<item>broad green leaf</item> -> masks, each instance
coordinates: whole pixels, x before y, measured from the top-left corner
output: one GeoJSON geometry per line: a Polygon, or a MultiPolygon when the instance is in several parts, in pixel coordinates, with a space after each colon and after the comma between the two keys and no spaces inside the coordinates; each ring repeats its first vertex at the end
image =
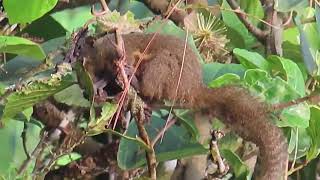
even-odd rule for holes
{"type": "Polygon", "coordinates": [[[315,15],[316,19],[317,27],[318,32],[320,33],[320,8],[318,3],[315,3],[315,15]]]}
{"type": "Polygon", "coordinates": [[[299,31],[297,27],[290,27],[292,28],[285,29],[283,33],[283,41],[287,41],[295,45],[299,45],[299,31]]]}
{"type": "Polygon", "coordinates": [[[273,56],[269,56],[267,59],[270,64],[272,72],[273,71],[278,71],[274,73],[280,73],[291,87],[297,91],[301,96],[305,96],[305,84],[302,72],[300,70],[297,64],[292,61],[288,59],[283,58],[278,56],[272,55],[273,56]]]}
{"type": "Polygon", "coordinates": [[[235,174],[237,180],[238,179],[243,179],[250,180],[252,175],[252,174],[246,164],[240,159],[238,155],[235,154],[235,153],[228,149],[221,149],[221,153],[222,155],[228,162],[231,166],[235,174]]]}
{"type": "MultiPolygon", "coordinates": [[[[257,69],[251,69],[246,71],[244,78],[244,80],[250,88],[256,92],[263,99],[269,103],[273,104],[283,102],[287,102],[301,97],[298,92],[291,87],[287,82],[278,77],[272,78],[267,72],[257,69]]],[[[276,121],[279,126],[284,127],[308,127],[310,114],[308,106],[305,102],[301,104],[287,108],[281,112],[280,117],[282,121],[276,121]]]]}
{"type": "Polygon", "coordinates": [[[265,71],[258,69],[250,69],[248,70],[247,70],[244,76],[244,80],[247,85],[264,99],[268,102],[272,104],[281,102],[285,102],[293,100],[300,97],[298,93],[285,82],[285,81],[278,77],[273,78],[265,71]]]}
{"type": "Polygon", "coordinates": [[[148,17],[153,17],[154,15],[152,11],[148,8],[141,2],[137,1],[131,1],[129,4],[128,11],[130,11],[134,14],[137,19],[147,18],[148,17]]]}
{"type": "Polygon", "coordinates": [[[277,125],[280,127],[292,127],[307,128],[309,125],[310,114],[310,110],[307,103],[302,103],[297,105],[289,107],[285,109],[281,112],[280,117],[281,121],[277,121],[277,125]]]}
{"type": "Polygon", "coordinates": [[[66,154],[60,157],[56,160],[55,165],[60,166],[64,166],[68,164],[81,158],[81,155],[77,153],[73,152],[72,152],[68,154],[66,154]]]}
{"type": "Polygon", "coordinates": [[[213,63],[209,63],[207,64],[203,64],[202,68],[203,70],[203,81],[207,84],[209,83],[218,77],[219,77],[225,74],[230,73],[235,74],[241,77],[243,77],[244,73],[245,73],[245,69],[242,65],[238,64],[227,64],[213,63]]]}
{"type": "Polygon", "coordinates": [[[220,87],[226,85],[238,83],[240,82],[240,78],[239,76],[235,74],[228,73],[226,74],[225,74],[217,78],[209,83],[208,86],[212,88],[220,87]]]}
{"type": "Polygon", "coordinates": [[[1,116],[1,120],[4,124],[8,120],[14,117],[19,113],[39,102],[44,100],[58,92],[72,85],[73,83],[74,82],[70,80],[70,77],[65,77],[66,80],[58,81],[38,82],[34,82],[21,90],[17,92],[15,92],[11,94],[6,98],[6,102],[2,117],[1,116]]]}
{"type": "MultiPolygon", "coordinates": [[[[202,145],[197,142],[191,140],[191,136],[186,129],[181,126],[174,125],[167,130],[161,143],[157,142],[155,146],[155,150],[157,159],[157,162],[160,162],[168,160],[182,158],[188,156],[206,153],[207,151],[202,145]]],[[[121,138],[119,148],[117,156],[118,162],[119,167],[123,169],[130,169],[142,166],[146,163],[145,156],[145,150],[140,148],[138,144],[135,142],[121,138]]],[[[146,129],[151,140],[156,136],[159,130],[163,128],[165,124],[165,120],[159,118],[155,116],[152,116],[152,121],[148,124],[145,125],[146,129]]],[[[128,136],[134,137],[138,135],[136,125],[134,121],[132,121],[125,135],[128,136]]]]}
{"type": "Polygon", "coordinates": [[[4,8],[8,16],[10,24],[17,23],[21,23],[26,24],[24,23],[29,23],[34,20],[39,18],[49,11],[54,8],[54,7],[58,1],[59,0],[28,0],[28,2],[22,2],[19,0],[4,0],[3,3],[4,8]]]}
{"type": "Polygon", "coordinates": [[[309,5],[307,0],[276,0],[274,1],[275,5],[274,6],[277,11],[284,12],[296,11],[298,12],[302,10],[309,5]]]}
{"type": "Polygon", "coordinates": [[[320,110],[319,106],[311,106],[310,108],[311,114],[310,121],[310,125],[307,129],[308,134],[311,138],[311,146],[308,152],[307,156],[307,160],[309,160],[309,161],[315,158],[319,155],[320,145],[320,110]]]}
{"type": "Polygon", "coordinates": [[[246,68],[249,69],[253,69],[258,68],[264,70],[269,70],[269,65],[265,58],[263,57],[259,54],[255,52],[253,52],[247,51],[249,50],[235,48],[233,51],[234,54],[242,65],[246,68]]]}
{"type": "Polygon", "coordinates": [[[10,121],[5,127],[0,129],[0,142],[2,146],[0,155],[0,159],[3,161],[0,164],[0,174],[6,174],[10,167],[13,162],[18,142],[21,140],[20,136],[20,132],[22,132],[22,127],[23,129],[22,123],[17,121],[10,121]]]}
{"type": "MultiPolygon", "coordinates": [[[[21,134],[23,127],[23,121],[9,121],[4,128],[0,128],[0,144],[2,145],[1,149],[0,158],[2,161],[0,164],[0,174],[9,177],[12,172],[12,168],[17,168],[21,166],[21,164],[26,158],[25,152],[24,152],[22,143],[21,134]]],[[[27,123],[28,127],[26,133],[26,144],[28,152],[31,153],[39,141],[40,128],[32,124],[27,123]]],[[[25,172],[31,174],[34,163],[32,160],[30,164],[27,168],[25,172]]],[[[15,169],[13,175],[17,170],[15,169]]]]}
{"type": "Polygon", "coordinates": [[[33,108],[31,107],[28,108],[22,111],[22,113],[25,117],[28,122],[30,121],[31,116],[33,112],[33,108]]]}
{"type": "Polygon", "coordinates": [[[291,128],[291,134],[290,141],[293,141],[288,143],[293,144],[294,144],[294,147],[292,151],[289,156],[290,161],[291,161],[295,158],[298,159],[303,157],[306,156],[307,153],[311,145],[311,139],[308,134],[306,128],[291,128]],[[296,153],[298,154],[295,154],[296,153]]]}
{"type": "Polygon", "coordinates": [[[12,36],[0,36],[0,52],[12,53],[15,54],[31,57],[37,59],[44,59],[46,56],[43,50],[40,45],[29,40],[24,38],[12,36]]]}
{"type": "MultiPolygon", "coordinates": [[[[24,28],[22,30],[20,34],[27,34],[31,36],[29,37],[37,37],[42,39],[47,43],[46,41],[60,37],[62,37],[66,36],[66,30],[55,20],[49,15],[46,15],[34,21],[30,24],[24,28]]],[[[64,41],[65,43],[65,39],[64,37],[64,41]]]]}
{"type": "Polygon", "coordinates": [[[59,92],[54,95],[55,100],[61,103],[67,104],[67,105],[71,106],[86,107],[90,107],[90,102],[86,99],[83,96],[82,89],[80,89],[79,85],[75,84],[59,92]]]}
{"type": "Polygon", "coordinates": [[[193,118],[191,117],[193,117],[190,111],[188,110],[173,110],[175,111],[175,115],[179,118],[180,122],[185,126],[189,133],[193,134],[192,135],[193,140],[198,140],[199,136],[199,133],[193,118]]]}
{"type": "Polygon", "coordinates": [[[305,65],[307,69],[309,74],[313,76],[317,75],[318,73],[318,66],[316,62],[316,54],[317,50],[312,49],[309,44],[308,39],[305,32],[301,30],[300,35],[300,39],[301,49],[303,57],[303,60],[305,65]]]}
{"type": "Polygon", "coordinates": [[[241,9],[245,11],[248,16],[249,19],[251,23],[252,23],[256,26],[260,23],[259,19],[263,19],[264,17],[264,10],[261,4],[260,0],[252,0],[250,1],[240,1],[240,5],[241,9]]]}
{"type": "MultiPolygon", "coordinates": [[[[44,61],[42,61],[34,60],[33,58],[29,58],[24,56],[16,56],[15,58],[11,59],[5,64],[3,68],[8,72],[6,73],[2,73],[4,72],[0,71],[0,81],[6,84],[12,84],[13,82],[17,82],[21,81],[21,77],[23,77],[28,73],[35,70],[35,68],[42,69],[37,68],[43,65],[44,61]]],[[[42,44],[43,50],[47,53],[55,51],[63,46],[63,44],[65,41],[65,37],[61,37],[59,38],[53,39],[46,42],[42,44]]],[[[45,77],[50,77],[50,72],[46,71],[48,72],[40,72],[35,76],[33,76],[30,78],[34,80],[45,77]]],[[[52,61],[55,62],[62,59],[62,56],[58,56],[52,61]]]]}
{"type": "Polygon", "coordinates": [[[91,136],[98,134],[100,134],[107,128],[105,128],[108,123],[109,122],[116,111],[117,109],[117,104],[113,104],[106,102],[102,107],[102,111],[100,116],[96,119],[91,119],[88,125],[89,130],[88,134],[91,136]]]}
{"type": "Polygon", "coordinates": [[[243,144],[243,140],[238,136],[235,134],[231,132],[232,133],[228,133],[220,139],[218,141],[219,149],[227,149],[233,151],[231,152],[235,152],[240,148],[242,148],[243,144]]]}
{"type": "Polygon", "coordinates": [[[94,87],[91,76],[90,75],[84,68],[80,63],[77,63],[75,67],[75,68],[77,75],[77,76],[80,86],[81,87],[83,88],[87,96],[91,104],[93,102],[94,94],[94,87]]]}
{"type": "Polygon", "coordinates": [[[311,23],[301,24],[300,19],[304,18],[308,18],[314,16],[314,9],[310,8],[307,8],[301,16],[296,16],[295,21],[299,30],[300,34],[300,41],[301,49],[303,57],[303,60],[308,71],[310,75],[315,76],[320,74],[319,66],[320,64],[319,52],[320,46],[320,36],[318,32],[316,23],[311,23]]]}
{"type": "Polygon", "coordinates": [[[248,31],[248,30],[244,25],[239,19],[235,13],[231,11],[230,12],[231,8],[229,5],[226,0],[223,0],[222,5],[221,5],[223,9],[221,10],[222,17],[225,24],[227,26],[240,34],[240,38],[244,39],[245,43],[245,47],[249,47],[253,44],[254,44],[256,40],[255,39],[248,31]]]}
{"type": "Polygon", "coordinates": [[[89,73],[84,69],[83,65],[78,62],[77,62],[75,66],[75,68],[80,87],[84,89],[84,91],[88,97],[90,104],[90,120],[94,120],[95,118],[94,100],[94,85],[89,73]]]}
{"type": "Polygon", "coordinates": [[[84,7],[79,7],[72,9],[68,9],[58,12],[51,14],[52,17],[65,28],[68,32],[72,32],[83,26],[89,19],[93,18],[92,14],[90,12],[90,6],[82,6],[84,7]]]}
{"type": "Polygon", "coordinates": [[[227,35],[227,39],[228,39],[231,41],[226,45],[231,48],[229,49],[240,48],[244,48],[242,49],[246,48],[246,46],[244,38],[239,32],[232,28],[228,26],[226,26],[227,30],[226,35],[227,35]]]}
{"type": "Polygon", "coordinates": [[[6,89],[6,85],[0,82],[0,96],[1,96],[5,93],[6,89]]]}

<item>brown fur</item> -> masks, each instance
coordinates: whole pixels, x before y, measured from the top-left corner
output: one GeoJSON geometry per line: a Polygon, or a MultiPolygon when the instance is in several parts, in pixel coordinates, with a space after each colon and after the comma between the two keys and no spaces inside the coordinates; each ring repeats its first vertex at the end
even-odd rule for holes
{"type": "MultiPolygon", "coordinates": [[[[175,96],[178,104],[198,110],[204,111],[217,117],[230,127],[237,133],[246,140],[254,142],[260,149],[259,163],[260,167],[258,173],[255,173],[256,179],[268,180],[283,178],[286,171],[287,155],[287,144],[281,130],[272,124],[269,120],[269,116],[266,105],[250,95],[247,91],[239,87],[230,86],[213,89],[209,89],[203,84],[201,66],[195,54],[190,47],[187,46],[184,65],[179,89],[176,96],[176,88],[182,63],[184,47],[184,41],[171,36],[157,35],[146,54],[145,59],[140,66],[136,74],[139,84],[139,94],[146,100],[150,102],[169,100],[173,100],[175,96]]],[[[110,44],[110,39],[114,41],[113,36],[107,36],[96,40],[92,45],[91,49],[93,53],[83,55],[93,60],[94,70],[91,70],[95,75],[102,76],[109,72],[114,72],[112,62],[117,58],[115,48],[110,44]]],[[[133,34],[123,35],[128,65],[135,65],[137,60],[137,53],[140,56],[150,40],[153,34],[148,35],[144,34],[135,33],[133,34]]]]}

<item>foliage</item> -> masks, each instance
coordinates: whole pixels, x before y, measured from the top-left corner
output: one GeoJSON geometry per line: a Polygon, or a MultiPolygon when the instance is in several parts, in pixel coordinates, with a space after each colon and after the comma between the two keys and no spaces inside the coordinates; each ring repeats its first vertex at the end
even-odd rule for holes
{"type": "MultiPolygon", "coordinates": [[[[54,98],[58,103],[72,107],[85,109],[89,113],[84,115],[81,127],[86,130],[86,135],[95,138],[102,134],[107,133],[115,135],[120,140],[117,154],[117,162],[119,167],[126,170],[146,166],[145,150],[150,150],[148,146],[138,135],[136,122],[131,121],[127,130],[124,134],[116,129],[106,129],[117,110],[118,104],[108,103],[96,105],[94,97],[95,88],[89,73],[84,70],[80,64],[75,67],[75,71],[58,74],[53,67],[34,69],[51,61],[55,64],[63,59],[60,55],[50,60],[49,53],[64,46],[64,41],[69,38],[71,33],[77,30],[93,18],[89,6],[78,7],[74,9],[66,9],[59,12],[48,13],[57,4],[57,0],[42,1],[34,0],[23,3],[16,0],[4,0],[3,5],[11,24],[19,23],[23,31],[33,37],[43,38],[45,42],[41,44],[23,37],[19,33],[13,36],[6,35],[0,36],[0,52],[7,55],[5,61],[0,61],[0,113],[1,117],[0,142],[3,146],[0,156],[0,177],[9,179],[15,177],[19,168],[26,157],[20,137],[25,122],[29,125],[26,135],[27,143],[27,148],[31,153],[39,141],[40,130],[44,130],[43,124],[32,116],[34,105],[50,98],[54,98]],[[25,72],[32,72],[34,78],[24,78],[25,72]],[[46,29],[45,34],[41,29],[46,29]]],[[[205,64],[206,58],[198,49],[199,34],[188,33],[188,45],[193,49],[203,64],[203,80],[209,87],[213,88],[231,84],[238,84],[246,87],[257,97],[271,105],[292,101],[302,97],[318,93],[319,87],[320,62],[319,57],[320,43],[320,13],[318,5],[308,6],[308,1],[275,0],[275,10],[284,13],[295,11],[292,24],[282,32],[282,44],[283,55],[269,54],[264,51],[265,47],[248,29],[239,19],[226,0],[219,4],[221,16],[207,18],[213,24],[219,20],[217,27],[207,29],[218,32],[220,27],[223,36],[226,40],[222,48],[227,48],[229,52],[222,55],[233,55],[232,63],[223,64],[215,62],[205,64]],[[314,17],[314,21],[306,23],[305,20],[314,17]]],[[[283,129],[288,140],[290,157],[290,161],[295,163],[302,167],[299,171],[306,179],[316,178],[309,173],[316,173],[316,164],[320,150],[320,107],[316,104],[304,102],[299,104],[272,112],[273,120],[275,124],[283,129]]],[[[111,16],[100,18],[94,26],[90,26],[91,33],[95,30],[99,32],[116,27],[130,31],[140,31],[139,27],[148,24],[143,33],[157,32],[178,37],[184,40],[187,32],[172,21],[151,20],[154,15],[141,1],[127,1],[121,4],[113,1],[109,4],[121,12],[113,11],[111,16]]],[[[155,148],[156,157],[159,162],[175,159],[180,159],[190,156],[208,153],[208,143],[198,143],[199,135],[191,112],[180,110],[175,110],[175,114],[180,124],[173,125],[166,133],[162,142],[156,143],[155,148]]],[[[239,154],[238,137],[228,134],[219,141],[222,156],[228,161],[236,177],[242,179],[250,179],[252,173],[239,154]]],[[[265,25],[261,20],[266,15],[260,0],[241,1],[240,6],[248,16],[250,21],[257,27],[261,27],[265,25]]],[[[164,126],[168,112],[165,110],[153,111],[151,122],[145,126],[151,139],[155,137],[160,129],[164,126]]],[[[67,165],[84,157],[74,152],[70,152],[56,159],[55,167],[59,167],[67,165]]],[[[26,176],[30,176],[34,163],[27,168],[26,176]]],[[[189,21],[188,27],[197,27],[196,21],[189,21]]],[[[204,21],[204,15],[200,13],[196,16],[204,21]]],[[[294,163],[288,172],[293,172],[294,163]]]]}

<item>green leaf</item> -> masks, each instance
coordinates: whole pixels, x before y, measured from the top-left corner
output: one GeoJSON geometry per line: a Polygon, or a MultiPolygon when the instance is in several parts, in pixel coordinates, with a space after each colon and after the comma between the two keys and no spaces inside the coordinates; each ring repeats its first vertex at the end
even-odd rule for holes
{"type": "Polygon", "coordinates": [[[266,101],[272,104],[282,102],[287,102],[295,99],[300,97],[298,93],[291,87],[285,81],[278,77],[273,78],[265,71],[258,69],[251,69],[247,70],[244,76],[244,80],[247,85],[266,101]]]}
{"type": "MultiPolygon", "coordinates": [[[[186,129],[182,126],[173,125],[172,127],[167,130],[161,143],[157,142],[155,146],[155,151],[157,159],[157,162],[160,162],[173,159],[177,159],[182,158],[188,156],[206,153],[207,151],[202,145],[198,143],[191,140],[191,136],[186,129]]],[[[142,166],[146,163],[145,154],[144,149],[139,148],[139,145],[135,142],[121,138],[119,148],[117,156],[118,162],[118,166],[123,169],[130,169],[142,166]]],[[[152,116],[152,120],[150,124],[145,125],[146,129],[151,140],[156,136],[159,130],[163,128],[165,124],[165,120],[159,118],[155,116],[152,116]]],[[[138,135],[136,126],[135,121],[132,121],[126,133],[126,136],[135,137],[138,135]]]]}
{"type": "Polygon", "coordinates": [[[297,105],[289,107],[285,109],[281,112],[280,117],[281,121],[277,121],[277,126],[282,127],[290,127],[307,128],[309,125],[310,114],[310,110],[307,103],[302,103],[297,105]]]}
{"type": "Polygon", "coordinates": [[[317,26],[318,32],[320,32],[320,8],[318,3],[315,3],[315,14],[317,26]]]}
{"type": "MultiPolygon", "coordinates": [[[[42,69],[37,67],[43,66],[44,61],[34,60],[34,59],[23,56],[16,56],[15,58],[11,59],[5,64],[3,68],[8,72],[6,73],[1,73],[0,71],[0,81],[6,84],[13,84],[13,82],[17,82],[21,81],[21,77],[26,77],[24,76],[32,71],[35,72],[35,68],[39,70],[42,69]]],[[[63,44],[65,41],[65,37],[61,37],[59,38],[53,39],[46,42],[42,44],[42,46],[45,52],[51,52],[55,51],[63,46],[63,44]]],[[[48,77],[49,79],[50,75],[48,71],[46,72],[38,73],[36,77],[31,77],[31,79],[36,79],[46,77],[48,77]]],[[[55,60],[61,59],[58,56],[55,60]]]]}
{"type": "Polygon", "coordinates": [[[269,69],[269,65],[265,58],[260,55],[260,54],[253,52],[248,51],[244,49],[240,49],[236,48],[233,51],[234,55],[236,56],[239,61],[245,68],[250,69],[260,68],[260,69],[268,71],[269,69]]]}
{"type": "MultiPolygon", "coordinates": [[[[241,138],[235,134],[231,132],[232,133],[228,133],[220,139],[218,141],[219,149],[227,149],[233,151],[231,152],[235,152],[240,148],[242,148],[243,144],[243,142],[241,138]]],[[[220,127],[219,129],[221,129],[220,127]]]]}
{"type": "Polygon", "coordinates": [[[0,96],[1,96],[5,93],[6,89],[6,85],[0,82],[0,96]]]}
{"type": "Polygon", "coordinates": [[[44,59],[46,56],[43,50],[40,45],[29,40],[24,38],[12,36],[0,36],[0,52],[12,53],[15,54],[31,57],[37,59],[44,59]]]}
{"type": "Polygon", "coordinates": [[[78,62],[77,62],[75,66],[75,68],[80,87],[83,88],[86,94],[87,95],[90,102],[90,120],[94,120],[95,118],[94,100],[94,85],[89,73],[87,72],[83,66],[83,65],[78,62]]]}
{"type": "Polygon", "coordinates": [[[31,107],[28,108],[22,111],[22,113],[25,117],[28,122],[30,121],[31,116],[33,112],[33,108],[31,107]]]}
{"type": "Polygon", "coordinates": [[[0,129],[0,142],[3,147],[1,149],[0,157],[2,161],[0,164],[0,174],[5,174],[9,169],[11,165],[12,162],[13,164],[14,157],[18,143],[21,139],[19,134],[22,130],[21,122],[15,121],[8,123],[6,127],[0,129]]]}
{"type": "Polygon", "coordinates": [[[128,11],[130,11],[134,14],[137,19],[147,18],[148,17],[153,17],[154,15],[150,9],[145,6],[146,5],[141,2],[137,1],[131,1],[129,4],[128,11]]]}
{"type": "Polygon", "coordinates": [[[66,9],[62,11],[58,12],[56,12],[50,15],[54,19],[64,27],[68,32],[72,32],[83,26],[89,19],[93,18],[93,17],[90,10],[91,7],[89,6],[82,6],[84,7],[79,7],[71,9],[66,9]]]}
{"type": "MultiPolygon", "coordinates": [[[[261,97],[269,103],[273,104],[283,102],[287,102],[301,97],[298,92],[294,89],[285,81],[278,77],[273,78],[265,71],[257,69],[251,69],[246,71],[244,78],[244,80],[249,87],[253,90],[261,97]]],[[[306,103],[301,103],[301,104],[287,108],[282,111],[280,115],[281,121],[276,121],[277,125],[281,127],[300,127],[304,128],[308,127],[310,114],[308,106],[306,103]]]]}
{"type": "Polygon", "coordinates": [[[221,14],[222,14],[223,21],[225,24],[227,26],[240,34],[240,38],[242,38],[245,42],[245,47],[249,47],[255,43],[256,41],[254,37],[250,34],[248,30],[244,25],[239,19],[235,13],[231,11],[230,12],[231,8],[229,5],[226,0],[223,0],[221,7],[222,6],[221,14]],[[227,10],[223,10],[223,9],[225,9],[227,10]]]}
{"type": "Polygon", "coordinates": [[[240,78],[239,76],[235,74],[228,73],[226,74],[225,74],[217,78],[209,83],[208,86],[212,88],[220,87],[226,85],[238,83],[240,82],[240,78]]]}
{"type": "Polygon", "coordinates": [[[235,154],[235,153],[228,149],[221,149],[221,153],[222,155],[228,162],[231,166],[235,174],[237,180],[238,179],[243,179],[250,180],[252,174],[246,164],[240,159],[238,155],[235,154]]]}
{"type": "Polygon", "coordinates": [[[296,11],[298,12],[302,10],[309,5],[307,0],[275,0],[274,3],[275,3],[275,7],[274,7],[277,11],[284,12],[296,11]]]}
{"type": "Polygon", "coordinates": [[[300,34],[300,39],[301,51],[303,56],[303,60],[305,64],[306,68],[311,76],[315,76],[320,74],[319,65],[320,67],[320,57],[319,53],[320,45],[320,36],[318,32],[316,23],[311,23],[301,24],[300,19],[312,17],[314,16],[314,9],[310,8],[307,8],[301,16],[296,16],[295,21],[299,30],[300,34]]]}
{"type": "Polygon", "coordinates": [[[175,114],[179,119],[180,122],[185,126],[188,131],[188,132],[192,134],[192,139],[194,140],[198,140],[199,136],[200,136],[198,130],[196,126],[192,115],[190,111],[188,110],[174,110],[175,114]]]}
{"type": "Polygon", "coordinates": [[[283,58],[278,56],[272,55],[273,56],[269,56],[267,59],[270,64],[272,71],[276,70],[276,71],[280,72],[280,75],[283,75],[285,80],[286,80],[289,85],[298,92],[301,96],[305,96],[305,84],[302,72],[300,70],[297,64],[292,61],[288,59],[283,58]]]}
{"type": "Polygon", "coordinates": [[[100,134],[107,128],[105,128],[108,123],[109,122],[116,111],[117,109],[117,104],[112,104],[107,102],[103,105],[101,115],[96,119],[91,119],[88,125],[89,130],[88,134],[91,136],[99,134],[100,134]]]}
{"type": "Polygon", "coordinates": [[[260,22],[259,19],[263,19],[264,17],[264,10],[261,4],[260,0],[252,0],[250,1],[240,1],[240,6],[242,10],[243,10],[248,14],[248,18],[252,24],[253,23],[256,27],[260,22]]]}
{"type": "Polygon", "coordinates": [[[1,116],[1,120],[4,124],[8,120],[14,117],[19,113],[39,102],[44,100],[56,93],[72,85],[73,83],[74,82],[67,78],[69,77],[65,77],[66,80],[50,82],[51,81],[45,82],[34,82],[23,89],[21,91],[15,92],[11,94],[6,98],[6,102],[2,117],[1,116]]]}
{"type": "Polygon", "coordinates": [[[310,108],[311,114],[310,121],[310,125],[307,129],[307,131],[309,135],[311,138],[311,146],[307,154],[307,160],[309,160],[309,161],[315,158],[319,155],[320,145],[320,107],[318,106],[311,106],[310,108]]]}
{"type": "Polygon", "coordinates": [[[238,64],[227,64],[213,63],[209,63],[207,64],[203,64],[202,68],[203,70],[203,79],[206,84],[210,83],[212,81],[218,77],[219,77],[225,74],[230,73],[235,74],[241,77],[243,77],[244,73],[245,73],[245,69],[242,65],[238,64]]]}
{"type": "Polygon", "coordinates": [[[295,145],[292,147],[294,147],[290,153],[289,158],[291,161],[295,158],[298,159],[303,157],[306,156],[311,144],[311,139],[308,134],[306,128],[291,128],[290,141],[289,143],[295,145]]]}
{"type": "Polygon", "coordinates": [[[299,45],[299,31],[297,27],[295,26],[296,27],[292,27],[284,30],[283,35],[283,41],[287,41],[295,45],[299,45]]]}
{"type": "Polygon", "coordinates": [[[71,106],[86,107],[90,107],[90,102],[86,99],[83,96],[82,89],[80,89],[79,85],[75,84],[59,92],[54,95],[55,100],[61,103],[67,104],[67,105],[71,106]]]}
{"type": "Polygon", "coordinates": [[[26,24],[24,23],[29,23],[34,20],[39,18],[52,9],[53,9],[56,4],[57,4],[58,0],[28,0],[28,2],[22,2],[19,0],[4,0],[3,3],[4,8],[8,16],[10,24],[17,23],[21,23],[26,24]]]}
{"type": "Polygon", "coordinates": [[[73,152],[72,152],[68,154],[66,154],[60,157],[56,160],[55,165],[60,166],[64,166],[68,164],[81,158],[81,155],[77,153],[73,152]]]}
{"type": "MultiPolygon", "coordinates": [[[[38,37],[44,40],[45,42],[51,39],[57,38],[66,36],[66,30],[55,20],[49,15],[46,15],[34,21],[30,24],[24,28],[22,30],[19,34],[23,34],[27,33],[30,37],[38,37]]],[[[65,39],[64,37],[64,41],[65,43],[65,39]]]]}
{"type": "MultiPolygon", "coordinates": [[[[0,164],[0,174],[9,177],[12,173],[12,169],[15,168],[13,174],[15,174],[17,168],[20,167],[22,162],[27,158],[23,149],[21,137],[21,133],[23,130],[23,121],[9,121],[4,128],[0,128],[0,143],[3,147],[1,148],[0,159],[2,160],[0,164]]],[[[28,152],[31,153],[39,141],[40,128],[32,124],[27,123],[28,127],[26,133],[26,144],[28,152]]],[[[34,163],[32,160],[30,164],[26,169],[26,173],[31,174],[34,163]]]]}

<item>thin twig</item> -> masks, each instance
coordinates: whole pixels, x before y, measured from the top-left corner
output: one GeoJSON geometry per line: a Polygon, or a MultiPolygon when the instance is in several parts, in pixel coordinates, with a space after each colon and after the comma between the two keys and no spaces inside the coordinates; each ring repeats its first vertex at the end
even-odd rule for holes
{"type": "Polygon", "coordinates": [[[287,174],[289,176],[295,172],[305,167],[309,162],[310,161],[308,161],[304,162],[303,164],[301,164],[298,166],[294,168],[289,170],[287,174]]]}
{"type": "Polygon", "coordinates": [[[320,95],[312,95],[304,97],[298,99],[283,103],[280,103],[272,105],[271,109],[272,111],[281,110],[289,107],[295,105],[299,104],[303,102],[309,101],[310,103],[315,104],[320,102],[320,95]]]}
{"type": "Polygon", "coordinates": [[[294,11],[290,11],[290,12],[289,16],[283,24],[282,26],[285,27],[289,25],[292,20],[293,12],[294,11]]]}

